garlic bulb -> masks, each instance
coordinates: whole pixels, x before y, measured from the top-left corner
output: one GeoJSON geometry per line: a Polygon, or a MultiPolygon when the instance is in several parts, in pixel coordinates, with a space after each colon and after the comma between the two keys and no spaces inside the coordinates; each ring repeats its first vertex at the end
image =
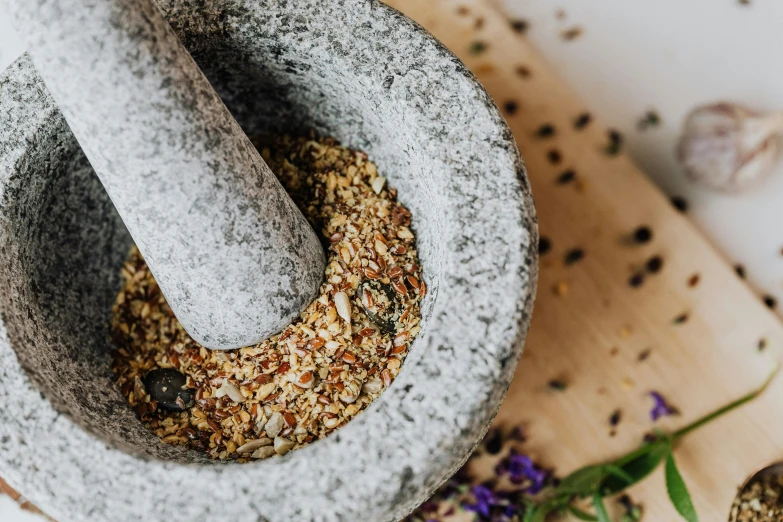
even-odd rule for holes
{"type": "Polygon", "coordinates": [[[680,140],[678,154],[689,178],[702,185],[729,192],[739,191],[766,177],[770,172],[779,152],[778,136],[783,132],[783,113],[762,115],[741,106],[729,103],[718,103],[697,108],[690,113],[685,122],[683,134],[680,140]]]}

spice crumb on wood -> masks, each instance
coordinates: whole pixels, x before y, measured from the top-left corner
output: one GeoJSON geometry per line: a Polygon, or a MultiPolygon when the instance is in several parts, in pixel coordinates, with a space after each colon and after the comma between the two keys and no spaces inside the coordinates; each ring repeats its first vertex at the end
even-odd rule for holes
{"type": "Polygon", "coordinates": [[[528,67],[523,65],[518,65],[515,69],[516,74],[522,78],[526,79],[532,76],[532,72],[528,67]]]}
{"type": "Polygon", "coordinates": [[[569,169],[562,172],[556,179],[556,183],[560,185],[564,185],[569,183],[575,180],[576,176],[576,172],[573,169],[569,169]]]}
{"type": "Polygon", "coordinates": [[[563,296],[567,294],[569,290],[569,284],[565,281],[559,281],[554,285],[553,289],[553,293],[558,296],[563,296]]]}
{"type": "Polygon", "coordinates": [[[561,31],[561,37],[563,40],[570,41],[574,40],[582,35],[585,31],[579,26],[575,26],[561,31]]]}
{"type": "Polygon", "coordinates": [[[647,130],[647,129],[659,126],[661,123],[661,119],[657,112],[651,109],[646,112],[637,122],[637,128],[641,131],[647,130]]]}
{"type": "Polygon", "coordinates": [[[551,240],[547,237],[543,235],[539,237],[538,247],[538,251],[539,255],[545,255],[552,249],[551,240]]]}
{"type": "Polygon", "coordinates": [[[681,196],[674,195],[670,197],[670,201],[672,204],[679,212],[684,213],[688,210],[688,203],[686,199],[681,196]]]}
{"type": "Polygon", "coordinates": [[[585,253],[583,249],[578,247],[570,249],[565,253],[564,258],[564,264],[567,266],[572,265],[580,261],[585,257],[585,253]]]}
{"type": "Polygon", "coordinates": [[[567,387],[567,382],[563,379],[551,379],[547,384],[549,389],[557,391],[565,391],[567,387]]]}
{"type": "Polygon", "coordinates": [[[486,43],[482,41],[475,41],[470,44],[469,49],[470,54],[477,55],[481,54],[486,51],[487,47],[486,43]]]}
{"type": "Polygon", "coordinates": [[[503,110],[506,115],[511,116],[515,114],[518,110],[518,102],[512,100],[508,100],[503,105],[503,110]]]}
{"type": "Polygon", "coordinates": [[[562,161],[562,156],[560,152],[556,149],[550,149],[547,153],[547,158],[550,164],[557,165],[562,161]]]}
{"type": "Polygon", "coordinates": [[[615,156],[620,154],[622,146],[623,141],[623,137],[621,133],[613,129],[607,130],[608,142],[604,149],[605,153],[610,156],[615,156]]]}
{"type": "Polygon", "coordinates": [[[528,21],[523,19],[519,19],[515,20],[512,20],[510,23],[511,28],[516,32],[520,34],[526,33],[530,25],[528,21]]]}
{"type": "Polygon", "coordinates": [[[549,138],[555,135],[556,131],[554,126],[551,124],[543,124],[536,130],[535,135],[539,138],[549,138]]]}
{"type": "Polygon", "coordinates": [[[411,228],[411,213],[396,201],[396,193],[364,153],[343,148],[331,139],[285,137],[272,140],[268,146],[257,144],[262,156],[325,242],[328,260],[320,295],[294,322],[279,334],[255,346],[228,351],[212,351],[200,346],[188,336],[173,314],[135,246],[121,271],[125,283],[115,302],[113,322],[114,349],[112,367],[120,389],[144,424],[165,442],[208,452],[212,458],[244,461],[283,454],[321,438],[347,423],[385,390],[399,372],[410,345],[420,330],[420,303],[426,293],[411,228]],[[155,373],[170,380],[151,382],[148,375],[155,373]],[[166,408],[150,394],[165,394],[166,408]],[[171,382],[181,389],[171,391],[171,382]]]}
{"type": "Polygon", "coordinates": [[[639,226],[634,230],[633,235],[633,240],[635,243],[642,244],[650,242],[652,240],[653,236],[652,230],[647,226],[639,226]]]}
{"type": "Polygon", "coordinates": [[[647,260],[645,267],[648,273],[659,273],[663,266],[663,257],[656,255],[647,260]]]}
{"type": "Polygon", "coordinates": [[[574,122],[574,127],[578,130],[585,129],[583,128],[587,127],[592,120],[592,117],[590,113],[585,112],[578,115],[574,122]]]}

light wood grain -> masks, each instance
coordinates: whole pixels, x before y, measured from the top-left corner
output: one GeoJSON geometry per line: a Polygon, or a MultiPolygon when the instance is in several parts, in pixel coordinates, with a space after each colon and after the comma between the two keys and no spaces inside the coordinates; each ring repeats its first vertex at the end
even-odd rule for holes
{"type": "MultiPolygon", "coordinates": [[[[639,445],[642,435],[654,426],[649,418],[649,390],[660,390],[683,414],[664,419],[656,425],[666,430],[675,428],[755,388],[764,380],[783,344],[781,324],[752,293],[714,249],[624,155],[608,156],[605,151],[607,129],[594,119],[583,131],[573,128],[576,117],[587,110],[520,35],[511,30],[508,22],[483,0],[389,0],[390,4],[425,26],[472,69],[500,107],[512,100],[519,106],[516,114],[506,116],[527,164],[539,215],[541,235],[550,239],[554,249],[541,257],[540,285],[531,332],[512,387],[497,418],[496,425],[525,425],[529,439],[523,449],[562,475],[584,464],[610,459],[639,445]],[[627,279],[653,255],[661,255],[665,263],[659,274],[648,276],[641,288],[631,288],[627,279]],[[630,245],[626,237],[639,225],[649,225],[655,237],[648,245],[630,245]],[[564,267],[563,253],[575,247],[584,248],[584,260],[564,267]],[[547,122],[555,126],[556,135],[548,140],[535,137],[535,130],[547,122]],[[619,408],[623,415],[615,437],[610,436],[609,415],[619,408]],[[552,378],[564,378],[569,386],[564,392],[551,391],[546,384],[552,378]],[[555,180],[566,168],[576,171],[576,182],[560,185],[555,180]],[[562,153],[562,162],[556,167],[546,157],[553,148],[562,153]],[[481,41],[488,47],[482,53],[471,52],[472,43],[481,41]],[[675,326],[672,319],[686,311],[689,321],[675,326]],[[699,274],[700,283],[691,289],[687,283],[692,274],[699,274]],[[638,353],[651,348],[649,360],[638,362],[638,353]],[[519,65],[531,71],[527,79],[516,72],[519,65]],[[767,339],[767,350],[758,352],[759,339],[767,339]],[[556,285],[568,286],[563,296],[553,291],[556,285]]],[[[702,521],[725,521],[737,486],[751,472],[766,462],[783,458],[783,379],[778,378],[762,399],[691,435],[675,452],[702,521]]],[[[645,520],[664,521],[680,519],[667,500],[661,470],[630,492],[645,505],[645,520]]]]}

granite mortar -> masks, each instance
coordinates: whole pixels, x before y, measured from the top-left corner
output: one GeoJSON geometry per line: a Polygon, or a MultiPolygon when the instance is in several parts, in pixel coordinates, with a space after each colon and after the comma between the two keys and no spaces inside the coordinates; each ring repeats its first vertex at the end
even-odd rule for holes
{"type": "Polygon", "coordinates": [[[108,324],[111,304],[120,284],[119,269],[132,239],[26,55],[0,77],[0,373],[0,476],[61,522],[232,520],[279,521],[393,521],[409,513],[464,462],[493,420],[516,368],[530,321],[537,273],[537,226],[530,190],[515,142],[496,106],[464,65],[415,23],[376,0],[165,0],[159,7],[247,134],[317,131],[368,153],[399,191],[399,199],[413,212],[421,263],[429,291],[423,306],[423,328],[394,384],[365,412],[330,438],[283,457],[246,465],[213,463],[197,453],[163,444],[140,424],[112,382],[109,364],[108,324]]]}

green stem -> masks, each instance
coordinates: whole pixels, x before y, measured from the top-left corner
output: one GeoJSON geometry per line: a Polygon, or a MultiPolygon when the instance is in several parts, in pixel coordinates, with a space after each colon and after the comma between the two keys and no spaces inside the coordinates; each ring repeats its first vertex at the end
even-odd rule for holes
{"type": "Polygon", "coordinates": [[[777,363],[762,386],[750,393],[700,418],[688,425],[675,432],[671,437],[673,442],[717,418],[751,401],[756,398],[764,392],[777,374],[779,367],[777,363]]]}

